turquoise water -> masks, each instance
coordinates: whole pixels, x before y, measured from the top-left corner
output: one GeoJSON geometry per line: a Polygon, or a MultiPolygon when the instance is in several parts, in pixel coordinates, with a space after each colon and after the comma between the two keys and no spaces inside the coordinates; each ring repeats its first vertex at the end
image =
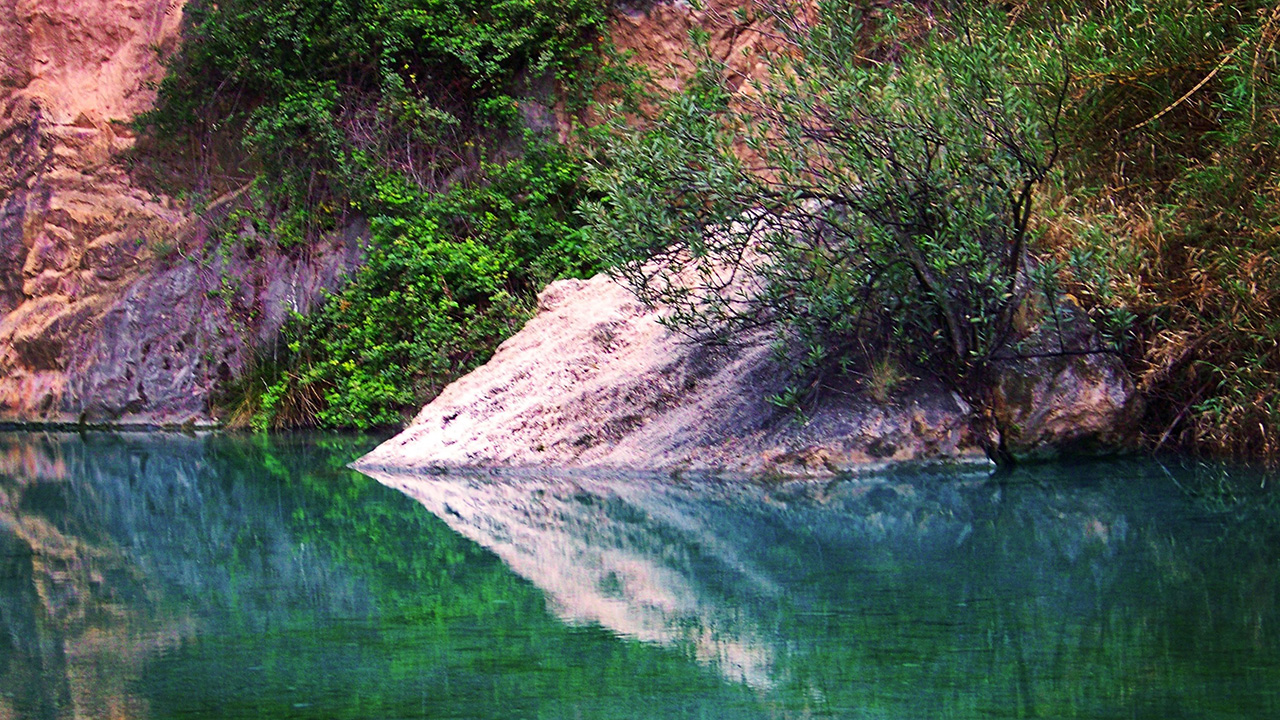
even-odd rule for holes
{"type": "Polygon", "coordinates": [[[1205,464],[1138,461],[1042,466],[994,479],[974,470],[918,470],[820,483],[754,483],[609,476],[445,475],[387,487],[344,468],[370,442],[332,437],[257,438],[0,433],[0,718],[1198,718],[1280,718],[1280,510],[1262,473],[1205,464]]]}

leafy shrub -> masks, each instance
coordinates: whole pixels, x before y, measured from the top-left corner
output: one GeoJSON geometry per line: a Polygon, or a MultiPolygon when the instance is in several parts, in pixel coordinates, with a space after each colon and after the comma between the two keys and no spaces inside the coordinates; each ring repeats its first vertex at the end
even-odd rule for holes
{"type": "Polygon", "coordinates": [[[768,91],[732,100],[711,66],[683,94],[672,97],[642,135],[612,142],[596,176],[611,211],[640,227],[639,238],[627,238],[623,225],[596,223],[602,242],[643,295],[673,302],[672,321],[702,332],[778,323],[792,335],[791,356],[809,380],[787,391],[788,404],[802,402],[836,361],[860,354],[866,337],[889,338],[906,359],[932,358],[960,378],[1006,339],[1006,312],[1019,301],[1019,284],[982,270],[989,248],[973,254],[956,237],[980,238],[978,215],[994,210],[995,227],[1018,228],[1007,211],[983,201],[983,189],[1000,187],[1001,164],[964,176],[959,194],[935,193],[930,188],[959,161],[988,158],[963,126],[997,119],[1014,157],[1049,157],[1033,149],[1055,139],[1060,146],[1054,173],[1020,173],[1048,191],[1018,211],[1028,212],[1025,239],[1038,255],[1027,276],[1072,294],[1104,329],[1127,338],[1126,353],[1146,399],[1151,443],[1275,457],[1280,450],[1280,194],[1275,183],[1280,136],[1280,9],[1262,0],[1204,3],[1193,0],[1065,0],[947,3],[948,18],[930,16],[938,4],[892,4],[879,22],[870,20],[879,10],[843,0],[816,4],[810,16],[789,11],[790,4],[763,0],[749,5],[757,24],[783,39],[787,56],[766,58],[774,67],[768,91]],[[893,267],[842,258],[881,257],[887,245],[851,251],[840,229],[862,219],[866,187],[886,188],[928,210],[917,217],[890,211],[879,219],[891,227],[942,229],[922,234],[946,292],[931,296],[906,259],[893,267]],[[734,265],[750,232],[768,238],[756,284],[714,269],[734,265]],[[960,118],[932,143],[933,160],[898,139],[923,125],[916,115],[960,118]],[[971,298],[955,333],[932,299],[971,298]],[[866,129],[878,134],[865,156],[885,161],[884,168],[855,158],[866,129]],[[656,256],[677,272],[654,274],[633,259],[656,256]],[[1061,92],[1061,116],[1047,122],[1044,102],[1061,92]],[[894,289],[885,294],[867,286],[873,276],[894,289]],[[952,339],[968,333],[969,360],[952,339]],[[970,221],[949,211],[957,206],[975,214],[970,221]],[[708,243],[695,239],[705,228],[716,228],[708,243]]]}
{"type": "Polygon", "coordinates": [[[605,199],[591,211],[596,240],[642,298],[666,305],[670,322],[698,334],[727,337],[764,325],[778,327],[796,353],[802,387],[817,388],[823,375],[890,344],[912,361],[928,364],[979,408],[987,405],[991,364],[1015,342],[1014,315],[1027,298],[1025,275],[1033,197],[1055,160],[1066,77],[1057,54],[1008,32],[1001,17],[983,10],[931,25],[923,39],[908,46],[895,41],[907,28],[932,24],[934,19],[908,7],[886,14],[879,25],[858,26],[872,16],[859,2],[819,3],[815,22],[789,3],[757,2],[748,11],[783,35],[787,51],[768,56],[770,75],[741,106],[735,105],[720,63],[708,57],[683,91],[668,98],[650,126],[639,132],[620,121],[590,179],[605,199]],[[866,48],[873,30],[883,36],[880,47],[866,48]],[[887,59],[855,62],[870,55],[887,59]]]}
{"type": "MultiPolygon", "coordinates": [[[[581,195],[579,162],[562,147],[534,142],[522,156],[506,163],[484,165],[480,176],[435,195],[419,195],[395,201],[401,213],[371,218],[372,245],[368,259],[345,289],[332,296],[315,315],[297,318],[272,356],[273,367],[252,391],[240,391],[240,402],[255,403],[242,415],[261,428],[306,424],[362,428],[397,425],[451,380],[484,362],[498,344],[521,325],[531,311],[532,294],[553,278],[595,272],[596,263],[583,240],[574,211],[581,195]]],[[[399,197],[399,190],[388,188],[383,191],[399,197]]]]}
{"type": "Polygon", "coordinates": [[[241,136],[252,164],[277,184],[281,197],[305,204],[342,195],[360,195],[371,171],[397,172],[424,189],[438,189],[453,170],[479,159],[460,149],[493,116],[492,109],[511,106],[516,77],[568,71],[589,56],[606,14],[600,0],[574,0],[552,3],[545,0],[448,0],[426,4],[416,0],[378,2],[298,0],[196,0],[185,7],[184,42],[159,90],[157,108],[142,120],[161,136],[203,148],[209,136],[227,132],[241,136]]]}

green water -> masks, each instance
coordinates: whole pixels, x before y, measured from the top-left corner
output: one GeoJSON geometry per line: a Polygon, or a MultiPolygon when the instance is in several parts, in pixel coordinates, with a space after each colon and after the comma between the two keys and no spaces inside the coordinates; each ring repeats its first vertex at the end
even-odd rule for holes
{"type": "Polygon", "coordinates": [[[1280,511],[1263,474],[1218,466],[1137,461],[1037,467],[996,479],[972,470],[912,471],[833,482],[772,484],[594,476],[430,476],[390,488],[344,468],[370,443],[333,437],[262,438],[0,434],[0,718],[1162,718],[1280,718],[1280,511]]]}

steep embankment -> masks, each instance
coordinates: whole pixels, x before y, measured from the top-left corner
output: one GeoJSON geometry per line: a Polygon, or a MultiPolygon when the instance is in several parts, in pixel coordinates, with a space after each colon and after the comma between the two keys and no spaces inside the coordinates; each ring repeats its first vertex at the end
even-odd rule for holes
{"type": "MultiPolygon", "coordinates": [[[[0,421],[153,424],[211,420],[210,397],[250,363],[253,348],[275,337],[289,310],[305,310],[360,259],[355,231],[317,240],[304,254],[253,241],[253,227],[232,228],[239,241],[226,244],[208,225],[236,195],[214,200],[202,216],[140,171],[131,120],[154,103],[154,84],[165,72],[159,58],[176,47],[184,4],[150,0],[50,2],[46,0],[0,0],[0,302],[0,421]]],[[[765,400],[786,379],[762,344],[738,354],[715,355],[680,344],[619,288],[599,279],[555,286],[543,295],[544,313],[502,348],[494,362],[453,387],[424,411],[412,428],[367,463],[426,465],[479,463],[723,467],[821,473],[871,460],[974,457],[979,453],[964,403],[929,382],[909,383],[888,403],[835,394],[801,427],[765,400]]],[[[1013,372],[998,394],[999,408],[1019,436],[1007,440],[1020,451],[1114,437],[1131,411],[1132,388],[1118,366],[1068,364],[1013,372]]],[[[610,29],[614,43],[663,78],[689,71],[686,39],[694,27],[708,31],[708,50],[729,67],[729,85],[738,93],[753,92],[747,80],[764,74],[761,53],[774,40],[733,18],[734,1],[718,0],[696,10],[678,2],[617,9],[610,29]]]]}
{"type": "MultiPolygon", "coordinates": [[[[1001,446],[1017,457],[1049,455],[1064,450],[1112,447],[1129,439],[1140,404],[1125,369],[1116,356],[1061,353],[1100,346],[1088,321],[1077,311],[1052,332],[1043,329],[1025,339],[1029,347],[1044,350],[1000,366],[985,419],[922,368],[911,371],[923,377],[884,383],[868,376],[822,390],[801,421],[768,400],[783,395],[793,374],[777,361],[764,334],[738,348],[715,351],[690,345],[658,323],[658,313],[643,307],[624,289],[601,276],[588,281],[564,281],[551,285],[540,298],[540,313],[497,351],[489,363],[447,388],[400,434],[357,463],[358,468],[379,477],[488,465],[690,470],[824,475],[883,461],[926,460],[963,461],[983,459],[982,447],[1001,446]],[[992,426],[1004,429],[1002,438],[986,436],[992,426]]],[[[697,10],[677,4],[659,4],[622,15],[613,26],[616,45],[642,59],[659,77],[687,75],[692,68],[684,54],[691,28],[706,30],[708,53],[726,64],[730,103],[758,90],[749,81],[767,73],[761,54],[780,38],[736,20],[729,2],[697,10]]]]}
{"type": "Polygon", "coordinates": [[[289,309],[305,308],[358,257],[354,236],[330,239],[303,258],[272,256],[249,261],[242,245],[217,253],[207,231],[184,203],[137,179],[130,157],[136,138],[129,122],[154,102],[153,84],[164,74],[159,57],[176,45],[184,3],[165,0],[80,0],[56,3],[39,0],[0,1],[0,251],[0,421],[175,423],[209,420],[209,395],[246,364],[251,340],[272,336],[289,309]]]}

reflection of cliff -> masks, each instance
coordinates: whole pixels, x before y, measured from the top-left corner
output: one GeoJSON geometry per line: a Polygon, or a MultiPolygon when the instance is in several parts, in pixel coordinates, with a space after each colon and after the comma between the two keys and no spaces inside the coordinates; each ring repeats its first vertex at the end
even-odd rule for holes
{"type": "Polygon", "coordinates": [[[138,667],[138,657],[131,650],[147,645],[138,634],[145,629],[153,631],[151,644],[160,645],[176,640],[182,623],[155,617],[150,603],[138,602],[142,594],[137,571],[115,544],[98,536],[78,536],[73,526],[57,522],[43,512],[66,501],[63,485],[69,480],[62,459],[31,446],[9,446],[0,450],[0,555],[4,559],[0,577],[0,685],[4,692],[0,715],[42,717],[115,717],[144,715],[144,705],[126,691],[127,667],[138,667]]]}
{"type": "MultiPolygon", "coordinates": [[[[1027,712],[1106,701],[1116,693],[1151,693],[1141,678],[1162,674],[1178,684],[1207,671],[1201,651],[1241,633],[1213,615],[1232,603],[1227,585],[1258,574],[1235,563],[1271,573],[1276,558],[1222,555],[1213,527],[1169,485],[1157,482],[1155,466],[1103,464],[1083,468],[1035,469],[996,482],[974,471],[778,485],[533,474],[384,476],[379,479],[415,498],[460,533],[488,548],[546,593],[552,609],[569,622],[596,623],[619,634],[676,647],[734,679],[758,687],[797,688],[838,715],[876,702],[930,716],[1000,706],[1027,712]],[[1168,653],[1169,642],[1199,643],[1194,653],[1168,653]]],[[[1280,643],[1264,643],[1268,663],[1280,668],[1280,643]]],[[[1278,619],[1273,594],[1261,603],[1268,623],[1278,619]]],[[[1257,615],[1256,598],[1246,611],[1257,615]]]]}
{"type": "Polygon", "coordinates": [[[301,608],[318,615],[367,613],[367,600],[361,589],[317,557],[297,548],[287,528],[288,508],[262,500],[253,466],[236,460],[236,444],[209,438],[0,434],[0,717],[146,717],[146,703],[130,691],[148,661],[158,653],[194,639],[207,624],[225,625],[231,615],[247,632],[281,623],[301,608]]]}

